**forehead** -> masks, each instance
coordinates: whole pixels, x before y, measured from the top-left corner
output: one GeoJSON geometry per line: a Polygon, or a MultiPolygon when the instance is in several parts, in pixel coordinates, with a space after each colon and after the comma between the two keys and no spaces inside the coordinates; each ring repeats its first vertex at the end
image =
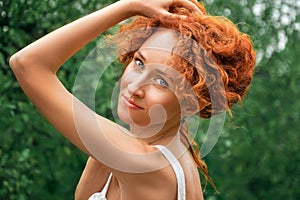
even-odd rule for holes
{"type": "Polygon", "coordinates": [[[144,63],[149,65],[148,70],[153,71],[159,71],[160,73],[173,79],[182,78],[182,75],[172,68],[168,67],[166,64],[167,59],[169,59],[171,55],[172,51],[178,40],[179,36],[177,32],[173,30],[169,29],[159,29],[148,38],[143,44],[138,51],[138,54],[144,56],[146,63],[144,63]]]}
{"type": "Polygon", "coordinates": [[[140,51],[147,53],[147,56],[151,56],[151,58],[155,59],[152,61],[154,61],[159,58],[165,59],[171,55],[172,50],[176,43],[178,38],[176,34],[177,33],[172,30],[166,29],[161,29],[163,30],[158,30],[146,40],[140,48],[140,51]]]}

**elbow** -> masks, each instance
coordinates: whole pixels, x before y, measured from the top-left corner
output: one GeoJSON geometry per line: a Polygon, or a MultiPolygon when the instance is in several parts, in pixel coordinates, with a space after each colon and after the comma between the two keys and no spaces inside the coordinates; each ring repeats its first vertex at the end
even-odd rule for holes
{"type": "Polygon", "coordinates": [[[12,56],[11,57],[9,61],[10,68],[11,68],[15,75],[20,75],[24,74],[24,73],[28,68],[28,67],[32,61],[29,60],[32,60],[28,57],[30,56],[25,56],[23,52],[21,51],[18,52],[12,56]]]}
{"type": "Polygon", "coordinates": [[[18,63],[18,54],[17,53],[15,54],[14,55],[10,57],[9,61],[9,65],[12,70],[15,71],[15,70],[19,64],[18,63]]]}
{"type": "Polygon", "coordinates": [[[46,61],[38,54],[37,53],[25,48],[25,49],[21,50],[13,55],[11,57],[9,60],[9,64],[11,69],[14,73],[17,78],[27,78],[30,76],[34,76],[32,77],[39,76],[44,73],[49,74],[56,74],[56,72],[47,60],[46,61]]]}
{"type": "Polygon", "coordinates": [[[9,62],[10,67],[17,79],[20,84],[27,81],[32,80],[37,77],[41,75],[41,71],[43,71],[43,69],[42,65],[43,65],[37,57],[37,56],[26,50],[21,50],[10,57],[9,62]]]}

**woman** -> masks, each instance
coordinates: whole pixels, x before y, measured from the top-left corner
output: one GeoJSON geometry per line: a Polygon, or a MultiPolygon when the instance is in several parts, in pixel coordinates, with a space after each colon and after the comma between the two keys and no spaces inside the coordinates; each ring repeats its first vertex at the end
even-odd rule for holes
{"type": "Polygon", "coordinates": [[[250,84],[255,60],[255,55],[248,37],[240,33],[228,20],[207,16],[203,6],[194,1],[182,0],[122,0],[73,22],[54,31],[26,47],[11,57],[10,65],[24,91],[44,116],[69,140],[90,157],[76,190],[75,199],[203,199],[200,180],[197,168],[198,166],[206,178],[213,184],[209,177],[206,165],[199,157],[198,151],[192,148],[193,141],[188,138],[187,132],[182,125],[186,116],[198,114],[205,118],[228,109],[245,95],[250,84]],[[137,15],[142,15],[120,30],[120,37],[116,39],[119,46],[119,59],[125,66],[120,85],[120,93],[118,103],[118,114],[121,120],[130,125],[129,131],[93,112],[68,92],[57,78],[56,73],[64,62],[89,42],[107,29],[124,20],[137,15]],[[129,36],[129,40],[123,40],[129,36]]]}

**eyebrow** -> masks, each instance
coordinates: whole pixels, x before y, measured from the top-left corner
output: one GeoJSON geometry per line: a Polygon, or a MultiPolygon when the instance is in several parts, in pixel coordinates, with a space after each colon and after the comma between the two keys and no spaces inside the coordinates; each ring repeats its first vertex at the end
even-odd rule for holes
{"type": "Polygon", "coordinates": [[[166,75],[166,72],[162,71],[158,69],[155,69],[155,72],[156,70],[159,74],[163,75],[166,75]]]}
{"type": "Polygon", "coordinates": [[[142,53],[140,49],[139,51],[135,52],[137,53],[139,57],[141,57],[144,62],[146,62],[146,58],[145,57],[142,53]]]}
{"type": "MultiPolygon", "coordinates": [[[[136,50],[136,54],[140,57],[141,57],[141,58],[145,63],[146,61],[146,59],[142,52],[142,50],[138,50],[137,52],[136,50]]],[[[166,75],[166,73],[165,72],[158,69],[155,69],[158,73],[162,75],[166,75]]]]}
{"type": "MultiPolygon", "coordinates": [[[[136,50],[136,54],[140,57],[142,57],[140,58],[144,61],[142,62],[146,62],[146,59],[142,52],[142,50],[138,50],[137,52],[136,50]]],[[[160,74],[164,76],[168,75],[167,74],[167,73],[159,69],[155,69],[155,71],[156,71],[160,74]]],[[[173,83],[174,81],[175,80],[171,77],[167,76],[167,78],[171,80],[173,83]]]]}
{"type": "Polygon", "coordinates": [[[175,83],[175,79],[171,76],[167,76],[169,75],[164,71],[162,71],[158,69],[155,70],[161,75],[166,78],[174,84],[175,83]]]}

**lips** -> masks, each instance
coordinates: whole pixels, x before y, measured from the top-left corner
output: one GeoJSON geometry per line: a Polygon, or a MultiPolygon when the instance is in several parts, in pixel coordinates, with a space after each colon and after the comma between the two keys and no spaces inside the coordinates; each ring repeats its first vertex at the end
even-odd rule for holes
{"type": "Polygon", "coordinates": [[[145,109],[144,108],[138,105],[133,101],[131,100],[127,97],[123,95],[123,99],[125,103],[128,107],[130,109],[137,110],[141,109],[145,109]]]}

